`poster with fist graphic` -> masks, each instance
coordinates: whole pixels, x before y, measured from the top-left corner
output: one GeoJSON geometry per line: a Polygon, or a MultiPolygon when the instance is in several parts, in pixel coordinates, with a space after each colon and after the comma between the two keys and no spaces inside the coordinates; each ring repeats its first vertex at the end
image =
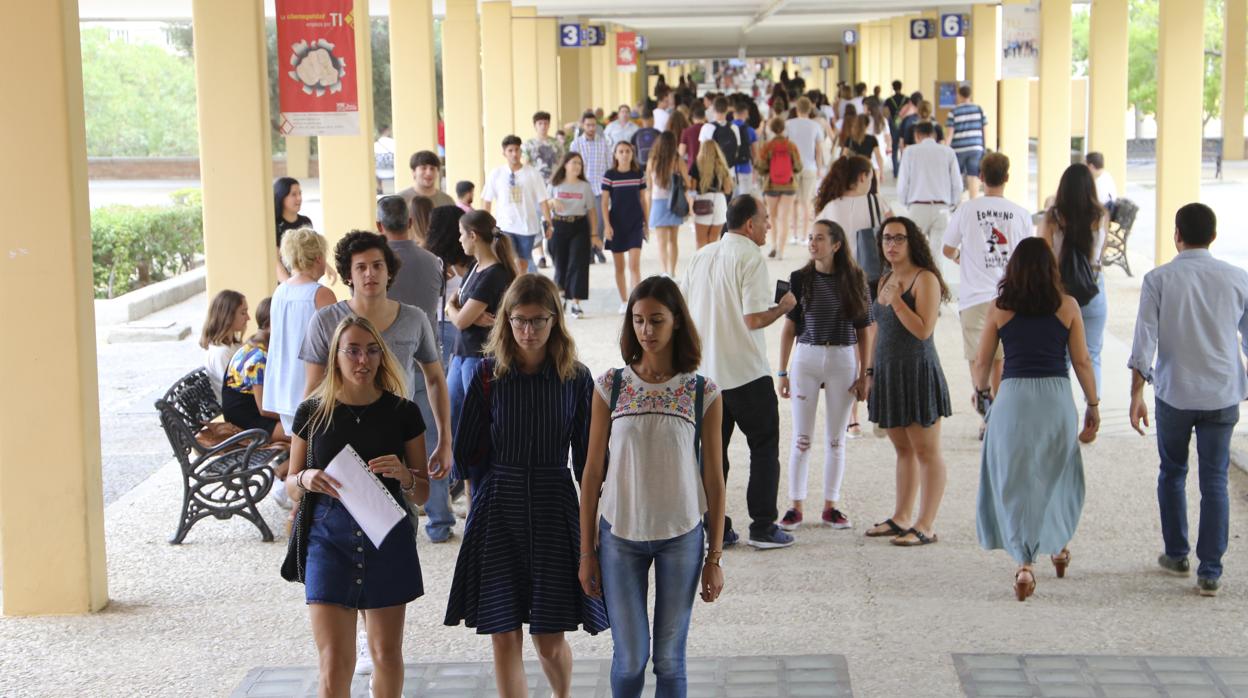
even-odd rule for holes
{"type": "Polygon", "coordinates": [[[279,102],[280,107],[279,130],[285,135],[319,136],[326,135],[358,135],[360,131],[358,92],[355,61],[355,18],[352,12],[354,0],[277,0],[277,35],[279,102]]]}

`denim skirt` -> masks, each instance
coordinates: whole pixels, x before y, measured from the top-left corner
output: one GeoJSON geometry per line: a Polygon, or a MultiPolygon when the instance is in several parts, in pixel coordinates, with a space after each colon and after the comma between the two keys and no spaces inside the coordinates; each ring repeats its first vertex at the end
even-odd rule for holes
{"type": "Polygon", "coordinates": [[[651,203],[648,224],[651,229],[662,227],[678,227],[683,224],[684,218],[676,215],[670,211],[670,199],[666,198],[654,199],[651,203]]]}
{"type": "Polygon", "coordinates": [[[405,604],[423,595],[423,583],[411,517],[404,517],[389,533],[379,548],[375,547],[340,501],[322,495],[312,512],[313,520],[310,528],[305,575],[306,602],[332,604],[354,609],[382,608],[405,604]]]}

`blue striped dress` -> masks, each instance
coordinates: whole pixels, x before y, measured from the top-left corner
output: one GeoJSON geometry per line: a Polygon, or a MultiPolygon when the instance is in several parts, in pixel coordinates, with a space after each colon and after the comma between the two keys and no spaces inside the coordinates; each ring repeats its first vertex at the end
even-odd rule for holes
{"type": "Polygon", "coordinates": [[[579,505],[568,460],[570,450],[575,471],[581,473],[586,458],[593,382],[587,367],[577,363],[574,378],[562,382],[550,363],[533,375],[513,371],[501,378],[492,377],[493,360],[486,360],[468,388],[454,440],[455,477],[472,481],[472,502],[453,578],[444,624],[454,626],[462,622],[482,634],[510,632],[527,623],[531,634],[576,631],[580,626],[593,635],[609,627],[603,601],[585,596],[579,582],[579,505]],[[483,378],[490,372],[488,390],[483,378]]]}

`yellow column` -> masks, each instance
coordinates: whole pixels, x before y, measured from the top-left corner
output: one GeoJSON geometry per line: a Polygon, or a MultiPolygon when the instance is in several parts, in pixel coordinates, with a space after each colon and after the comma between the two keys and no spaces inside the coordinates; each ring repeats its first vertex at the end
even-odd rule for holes
{"type": "Polygon", "coordinates": [[[442,26],[444,79],[443,90],[447,161],[447,181],[452,183],[464,180],[472,181],[481,186],[484,180],[483,161],[480,27],[478,21],[476,0],[445,0],[445,15],[442,26]]]}
{"type": "Polygon", "coordinates": [[[561,48],[557,50],[559,67],[559,125],[578,120],[586,105],[586,99],[582,96],[581,85],[581,71],[587,70],[589,61],[586,50],[582,48],[561,48]]]}
{"type": "MultiPolygon", "coordinates": [[[[957,38],[952,38],[936,38],[937,48],[937,83],[957,82],[957,38]]],[[[940,107],[938,90],[934,90],[931,99],[939,123],[944,124],[950,109],[940,107]]]]}
{"type": "MultiPolygon", "coordinates": [[[[360,134],[318,137],[321,197],[323,202],[323,232],[332,248],[343,235],[352,229],[375,230],[375,163],[373,151],[373,127],[371,37],[369,26],[368,0],[355,0],[353,12],[356,46],[355,64],[357,70],[360,134]]],[[[340,278],[339,289],[346,289],[340,278]]],[[[207,3],[213,0],[198,0],[207,3]]]]}
{"type": "Polygon", "coordinates": [[[512,64],[513,92],[513,125],[510,132],[526,138],[532,127],[532,115],[539,109],[539,80],[536,7],[513,7],[511,14],[512,64]]]}
{"type": "Polygon", "coordinates": [[[914,88],[922,93],[925,99],[932,102],[933,108],[937,107],[938,99],[936,92],[936,84],[938,80],[939,54],[939,38],[938,13],[934,11],[928,11],[921,14],[922,18],[930,20],[935,28],[935,38],[919,40],[919,70],[918,83],[914,88]]]}
{"type": "MultiPolygon", "coordinates": [[[[1072,26],[1070,0],[1042,0],[1040,10],[1041,32],[1039,91],[1038,141],[1037,148],[1038,171],[1037,208],[1041,207],[1046,198],[1054,194],[1063,172],[1070,164],[1071,128],[1070,115],[1071,111],[1070,82],[1072,59],[1072,26]]],[[[1198,98],[1190,104],[1201,104],[1198,98]]]]}
{"type": "Polygon", "coordinates": [[[310,137],[304,136],[285,136],[286,154],[286,175],[301,180],[309,177],[310,167],[310,137]]]}
{"type": "Polygon", "coordinates": [[[986,149],[995,150],[997,146],[997,132],[995,126],[998,119],[997,103],[998,99],[996,59],[1000,47],[997,18],[998,8],[994,5],[971,5],[971,34],[966,43],[966,58],[967,78],[973,90],[973,101],[981,107],[990,126],[984,132],[986,149]]]}
{"type": "Polygon", "coordinates": [[[606,104],[607,98],[603,76],[603,67],[605,63],[605,46],[600,47],[596,46],[587,48],[589,55],[590,69],[589,73],[590,77],[589,83],[590,89],[589,93],[591,100],[590,109],[602,108],[604,113],[610,108],[606,104]]]}
{"type": "Polygon", "coordinates": [[[512,69],[513,58],[511,20],[512,7],[509,1],[491,1],[480,4],[481,22],[481,59],[484,143],[483,147],[485,167],[487,171],[504,163],[501,144],[502,139],[513,132],[514,122],[514,83],[512,69]]]}
{"type": "Polygon", "coordinates": [[[876,84],[882,87],[881,93],[885,99],[891,92],[889,85],[894,74],[893,59],[893,43],[891,22],[886,20],[881,22],[877,32],[877,42],[879,46],[878,57],[879,65],[876,84]]]}
{"type": "Polygon", "coordinates": [[[1245,159],[1244,134],[1245,73],[1246,16],[1248,12],[1248,0],[1225,0],[1223,56],[1223,95],[1222,106],[1223,142],[1223,159],[1228,160],[1241,160],[1245,159]]]}
{"type": "MultiPolygon", "coordinates": [[[[396,169],[401,173],[406,171],[405,165],[410,155],[419,150],[437,150],[437,111],[432,0],[392,0],[390,6],[390,48],[392,118],[396,152],[395,157],[396,169]]],[[[406,179],[400,174],[399,181],[406,179]]]]}
{"type": "Polygon", "coordinates": [[[560,84],[558,62],[557,27],[558,21],[554,18],[540,18],[535,20],[535,37],[538,61],[538,108],[553,114],[560,112],[560,84]]]}
{"type": "Polygon", "coordinates": [[[889,85],[885,85],[883,93],[887,96],[892,94],[891,84],[892,80],[904,80],[906,48],[909,34],[908,25],[904,17],[895,17],[890,20],[890,73],[887,77],[889,85]]]}
{"type": "Polygon", "coordinates": [[[857,45],[848,48],[853,54],[853,67],[852,76],[849,82],[855,84],[865,80],[867,69],[866,61],[864,59],[864,50],[867,39],[867,24],[860,24],[856,27],[857,31],[858,39],[857,45]]]}
{"type": "Polygon", "coordinates": [[[604,102],[602,106],[607,113],[617,110],[620,103],[619,94],[619,74],[616,68],[616,52],[618,31],[613,27],[607,28],[606,44],[603,48],[603,60],[600,73],[603,84],[604,102]]]}
{"type": "Polygon", "coordinates": [[[1005,188],[1005,197],[1030,210],[1032,205],[1028,199],[1029,177],[1029,146],[1030,80],[1026,78],[1001,79],[998,84],[999,106],[998,113],[1008,116],[997,120],[995,128],[990,122],[988,130],[995,130],[998,135],[997,149],[1010,159],[1009,180],[1005,188]]]}
{"type": "Polygon", "coordinates": [[[1155,265],[1169,261],[1176,253],[1173,241],[1174,216],[1177,208],[1200,199],[1202,139],[1202,118],[1200,109],[1203,87],[1203,12],[1193,11],[1191,5],[1177,0],[1160,0],[1157,70],[1157,193],[1156,206],[1155,265]]]}
{"type": "Polygon", "coordinates": [[[1093,0],[1091,8],[1089,35],[1097,38],[1089,43],[1089,134],[1086,150],[1103,152],[1106,167],[1123,192],[1126,181],[1126,132],[1125,119],[1128,108],[1128,0],[1093,0]]]}
{"type": "Polygon", "coordinates": [[[21,107],[5,109],[0,138],[0,202],[6,221],[0,232],[0,317],[5,318],[5,341],[0,342],[7,399],[0,404],[0,572],[5,616],[96,612],[108,604],[102,496],[99,413],[94,325],[92,261],[78,8],[74,0],[9,4],[4,19],[13,28],[6,45],[23,62],[6,73],[5,91],[21,97],[21,107]]]}
{"type": "Polygon", "coordinates": [[[922,42],[910,39],[910,22],[920,15],[908,15],[903,18],[905,22],[905,27],[903,37],[905,43],[904,68],[901,78],[903,83],[903,90],[908,94],[920,89],[921,79],[921,66],[920,68],[922,42]]]}
{"type": "Polygon", "coordinates": [[[273,229],[272,169],[266,48],[262,10],[247,0],[212,1],[196,0],[193,4],[197,88],[207,288],[209,295],[228,288],[245,294],[253,307],[271,292],[275,284],[276,248],[273,229]]]}

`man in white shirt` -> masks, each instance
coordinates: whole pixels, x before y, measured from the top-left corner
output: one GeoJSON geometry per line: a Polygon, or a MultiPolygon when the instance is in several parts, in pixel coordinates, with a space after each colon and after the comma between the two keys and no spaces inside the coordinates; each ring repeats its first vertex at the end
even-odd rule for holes
{"type": "Polygon", "coordinates": [[[805,96],[797,99],[795,105],[798,117],[786,120],[785,134],[795,145],[802,160],[802,168],[797,174],[797,199],[794,214],[796,226],[791,227],[795,235],[804,235],[813,225],[813,203],[819,180],[820,172],[824,166],[821,146],[824,136],[824,130],[819,123],[810,118],[814,110],[813,103],[805,96]]]}
{"type": "Polygon", "coordinates": [[[897,185],[897,197],[906,208],[908,215],[928,238],[933,260],[939,264],[943,235],[948,224],[949,210],[959,203],[962,190],[962,178],[955,153],[951,148],[936,141],[934,125],[929,121],[921,121],[914,126],[916,144],[903,150],[897,185]]]}
{"type": "Polygon", "coordinates": [[[1216,218],[1211,208],[1195,202],[1181,207],[1176,214],[1174,240],[1179,255],[1144,276],[1129,367],[1132,371],[1129,423],[1142,435],[1149,424],[1143,389],[1146,381],[1155,387],[1155,417],[1160,466],[1157,490],[1164,550],[1157,562],[1167,571],[1184,577],[1190,574],[1186,484],[1190,443],[1194,431],[1199,465],[1200,512],[1196,553],[1199,560],[1197,587],[1202,596],[1214,596],[1218,593],[1228,541],[1229,503],[1227,485],[1231,437],[1240,415],[1240,404],[1248,395],[1248,381],[1243,358],[1248,352],[1248,271],[1213,257],[1208,248],[1216,238],[1216,218]]]}
{"type": "Polygon", "coordinates": [[[656,86],[655,97],[657,104],[653,114],[654,122],[654,128],[661,132],[665,131],[670,118],[673,101],[672,92],[671,88],[666,85],[656,86]]]}
{"type": "Polygon", "coordinates": [[[1112,203],[1118,196],[1116,189],[1116,184],[1111,174],[1105,169],[1103,153],[1093,151],[1088,153],[1085,157],[1085,163],[1094,177],[1098,198],[1104,207],[1110,209],[1112,203]]]}
{"type": "Polygon", "coordinates": [[[639,128],[631,119],[631,108],[627,105],[621,105],[618,110],[616,118],[605,127],[604,133],[612,150],[618,142],[631,142],[632,137],[639,128]]]}
{"type": "MultiPolygon", "coordinates": [[[[762,549],[788,547],[794,539],[776,526],[779,476],[779,426],[778,403],[767,360],[764,330],[796,305],[796,298],[788,292],[773,304],[773,288],[759,247],[765,243],[769,226],[766,209],[756,197],[749,195],[736,198],[728,206],[726,231],[719,241],[704,246],[690,261],[682,285],[691,316],[700,332],[705,350],[701,371],[719,385],[723,399],[723,465],[726,477],[729,469],[728,446],[735,426],[747,436],[750,453],[750,471],[746,497],[750,518],[749,545],[762,549]]],[[[723,545],[730,546],[739,539],[727,517],[723,545]]]]}
{"type": "MultiPolygon", "coordinates": [[[[1003,277],[1010,254],[1022,240],[1034,234],[1030,215],[1024,208],[1004,198],[1004,186],[1008,180],[1009,158],[1003,154],[993,151],[982,158],[978,167],[985,189],[985,194],[960,205],[953,214],[943,235],[943,255],[959,266],[959,312],[963,333],[964,355],[973,370],[980,338],[988,311],[998,297],[998,284],[1003,277]]],[[[994,395],[999,388],[1003,367],[1003,350],[999,344],[992,367],[991,380],[994,395]]]]}
{"type": "Polygon", "coordinates": [[[543,223],[550,224],[546,203],[549,197],[541,175],[533,166],[524,165],[521,160],[522,140],[514,135],[509,135],[501,142],[507,163],[494,169],[486,178],[483,194],[485,209],[493,214],[499,227],[508,237],[513,245],[520,269],[535,273],[536,267],[532,260],[532,253],[535,242],[543,232],[543,223]]]}

